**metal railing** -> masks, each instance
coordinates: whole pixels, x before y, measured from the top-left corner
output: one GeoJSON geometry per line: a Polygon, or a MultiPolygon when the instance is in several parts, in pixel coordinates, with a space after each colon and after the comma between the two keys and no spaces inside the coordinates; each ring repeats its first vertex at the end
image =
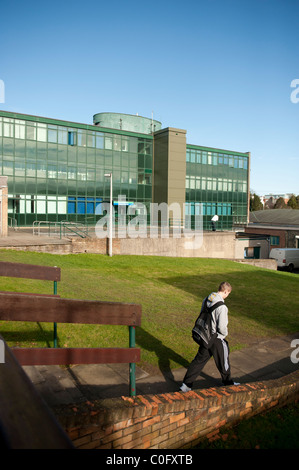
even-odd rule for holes
{"type": "Polygon", "coordinates": [[[88,226],[83,224],[73,222],[63,221],[58,222],[40,221],[33,221],[33,235],[41,236],[42,235],[51,236],[55,237],[56,236],[60,238],[66,237],[70,235],[77,236],[84,238],[88,237],[88,226]]]}
{"type": "Polygon", "coordinates": [[[13,217],[9,216],[8,217],[8,227],[16,231],[18,228],[17,219],[13,217]]]}

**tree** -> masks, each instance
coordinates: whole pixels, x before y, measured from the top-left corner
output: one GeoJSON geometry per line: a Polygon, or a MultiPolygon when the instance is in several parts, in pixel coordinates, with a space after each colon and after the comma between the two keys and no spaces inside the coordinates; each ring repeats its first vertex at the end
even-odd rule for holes
{"type": "Polygon", "coordinates": [[[275,209],[283,209],[287,207],[287,206],[283,197],[279,197],[276,202],[274,208],[275,209]]]}
{"type": "Polygon", "coordinates": [[[265,203],[264,208],[267,209],[273,209],[275,204],[274,202],[274,198],[271,196],[265,203]]]}
{"type": "Polygon", "coordinates": [[[294,194],[292,194],[292,195],[289,199],[287,203],[287,206],[293,209],[297,209],[298,207],[298,203],[294,194]]]}
{"type": "Polygon", "coordinates": [[[250,195],[250,211],[254,211],[261,210],[263,209],[263,205],[261,201],[259,196],[254,193],[250,195]]]}

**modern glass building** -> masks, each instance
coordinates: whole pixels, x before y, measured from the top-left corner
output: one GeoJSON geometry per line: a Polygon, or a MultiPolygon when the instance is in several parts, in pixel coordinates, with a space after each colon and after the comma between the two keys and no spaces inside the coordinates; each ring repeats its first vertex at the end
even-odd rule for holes
{"type": "Polygon", "coordinates": [[[218,229],[232,230],[233,225],[247,222],[248,212],[249,164],[250,154],[202,147],[186,144],[186,130],[169,128],[163,129],[160,122],[139,116],[111,113],[99,113],[94,115],[92,125],[65,121],[4,111],[0,111],[0,175],[8,177],[8,215],[19,226],[30,226],[35,221],[69,221],[95,224],[99,217],[102,202],[110,199],[110,180],[104,174],[113,173],[113,201],[117,212],[117,202],[120,196],[129,204],[141,202],[147,206],[152,202],[178,202],[181,206],[185,205],[187,213],[195,217],[199,202],[203,204],[204,228],[209,229],[212,215],[219,214],[218,229]]]}
{"type": "Polygon", "coordinates": [[[187,145],[186,154],[187,167],[186,170],[186,201],[193,216],[198,209],[198,203],[202,203],[201,210],[203,214],[205,227],[209,226],[209,222],[216,213],[219,217],[219,226],[223,229],[229,229],[234,225],[241,225],[247,223],[248,205],[248,200],[249,154],[243,154],[235,152],[203,147],[192,145],[187,145]]]}

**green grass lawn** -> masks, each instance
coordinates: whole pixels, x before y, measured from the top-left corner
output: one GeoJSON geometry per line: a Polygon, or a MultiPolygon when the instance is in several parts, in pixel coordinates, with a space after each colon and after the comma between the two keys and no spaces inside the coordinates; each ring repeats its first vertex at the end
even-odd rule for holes
{"type": "Polygon", "coordinates": [[[219,433],[211,440],[204,438],[200,444],[194,448],[201,449],[299,449],[298,435],[299,431],[299,403],[294,402],[285,406],[276,408],[247,419],[232,427],[220,429],[219,433]]]}
{"type": "MultiPolygon", "coordinates": [[[[136,329],[136,343],[141,349],[141,367],[166,369],[187,366],[194,356],[197,348],[191,337],[191,329],[198,314],[203,297],[217,288],[221,281],[226,280],[232,284],[233,290],[226,302],[229,309],[229,339],[231,350],[241,348],[258,338],[276,336],[299,331],[299,298],[298,294],[299,278],[298,274],[268,270],[225,260],[211,259],[134,256],[112,256],[86,254],[66,255],[56,255],[6,250],[0,250],[0,261],[5,261],[54,266],[61,267],[62,278],[58,285],[58,294],[65,298],[136,303],[142,305],[142,326],[136,329]]],[[[89,347],[128,346],[128,328],[121,326],[103,326],[58,324],[58,346],[63,347],[89,347]]],[[[52,324],[47,324],[0,322],[0,332],[10,346],[39,346],[52,345],[52,324]]],[[[53,293],[53,283],[45,281],[1,278],[1,290],[48,293],[53,293]]]]}

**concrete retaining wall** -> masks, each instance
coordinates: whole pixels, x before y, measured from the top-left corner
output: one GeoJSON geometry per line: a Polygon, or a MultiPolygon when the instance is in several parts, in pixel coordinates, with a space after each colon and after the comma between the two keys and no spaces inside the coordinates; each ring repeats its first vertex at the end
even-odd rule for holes
{"type": "Polygon", "coordinates": [[[77,448],[84,449],[172,449],[187,448],[195,445],[204,437],[211,438],[216,435],[221,427],[236,424],[241,420],[262,412],[274,406],[281,405],[299,399],[299,370],[284,377],[275,380],[243,384],[243,385],[196,390],[186,393],[179,392],[154,395],[140,395],[133,398],[125,397],[88,402],[82,404],[65,406],[54,410],[56,416],[77,448]]]}
{"type": "MultiPolygon", "coordinates": [[[[127,238],[113,239],[113,254],[132,255],[169,256],[176,257],[197,257],[220,258],[242,258],[244,250],[244,241],[236,239],[234,232],[204,232],[202,238],[191,240],[183,236],[180,238],[127,238]]],[[[29,242],[21,241],[17,244],[13,242],[10,246],[6,243],[3,247],[18,250],[60,253],[88,253],[107,254],[108,250],[108,240],[94,237],[81,239],[82,238],[72,238],[69,240],[58,240],[53,243],[50,238],[48,243],[44,236],[42,240],[36,236],[29,242]]]]}
{"type": "MultiPolygon", "coordinates": [[[[201,246],[197,246],[198,242],[194,243],[183,237],[179,239],[173,238],[144,239],[140,238],[134,239],[129,238],[123,239],[113,239],[112,249],[114,255],[137,255],[158,256],[183,257],[217,258],[234,260],[240,262],[270,269],[277,269],[276,261],[268,259],[243,259],[244,249],[248,241],[240,239],[236,239],[234,232],[218,232],[214,233],[204,232],[201,246]]],[[[108,254],[108,239],[99,239],[94,237],[88,238],[73,238],[69,240],[58,240],[54,243],[49,239],[48,244],[45,237],[39,242],[38,236],[31,241],[8,244],[0,246],[3,249],[9,249],[41,252],[59,254],[93,253],[96,254],[108,254]]]]}

